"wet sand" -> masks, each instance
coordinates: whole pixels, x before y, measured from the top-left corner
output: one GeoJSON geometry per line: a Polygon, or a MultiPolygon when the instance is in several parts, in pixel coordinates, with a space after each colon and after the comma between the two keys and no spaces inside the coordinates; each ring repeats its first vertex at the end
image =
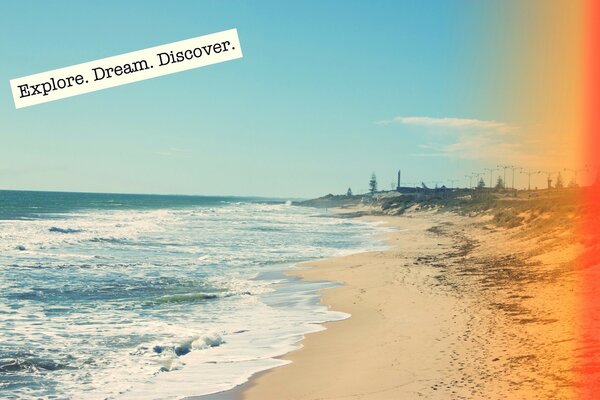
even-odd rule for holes
{"type": "Polygon", "coordinates": [[[485,218],[433,212],[409,212],[402,217],[378,216],[365,218],[384,222],[398,230],[385,237],[392,246],[389,250],[370,252],[314,262],[294,274],[310,280],[329,280],[343,282],[344,286],[323,291],[321,300],[335,309],[353,314],[349,319],[327,324],[327,330],[308,335],[302,343],[304,348],[281,357],[293,363],[260,374],[239,390],[237,396],[244,399],[516,399],[542,398],[574,399],[576,383],[572,364],[577,345],[576,304],[578,284],[572,261],[581,250],[571,239],[572,229],[548,224],[539,226],[527,225],[510,229],[498,228],[485,218]]]}
{"type": "Polygon", "coordinates": [[[580,291],[575,261],[582,250],[569,223],[551,223],[541,218],[529,221],[525,215],[523,225],[508,229],[492,224],[489,217],[412,210],[401,216],[371,216],[361,217],[394,227],[396,231],[384,235],[390,249],[306,263],[293,274],[308,280],[327,280],[340,282],[345,285],[322,291],[322,302],[333,309],[350,313],[352,318],[326,324],[327,330],[308,335],[302,342],[303,348],[280,357],[293,362],[255,375],[250,381],[231,391],[197,398],[202,400],[243,399],[255,400],[308,399],[569,399],[576,398],[577,379],[573,363],[578,350],[577,301],[580,291]]]}

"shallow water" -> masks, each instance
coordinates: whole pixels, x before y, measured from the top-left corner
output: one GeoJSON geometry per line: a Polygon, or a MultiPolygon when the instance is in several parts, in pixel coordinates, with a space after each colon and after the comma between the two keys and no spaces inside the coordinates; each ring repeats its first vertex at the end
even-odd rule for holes
{"type": "Polygon", "coordinates": [[[164,399],[218,392],[244,382],[252,373],[283,363],[273,358],[295,348],[304,334],[322,329],[321,323],[347,317],[318,304],[316,291],[332,283],[305,283],[281,274],[299,261],[369,249],[381,245],[372,238],[375,226],[366,222],[337,218],[316,210],[263,199],[180,196],[154,196],[0,191],[0,397],[31,399],[40,397],[101,399],[116,398],[164,399]]]}

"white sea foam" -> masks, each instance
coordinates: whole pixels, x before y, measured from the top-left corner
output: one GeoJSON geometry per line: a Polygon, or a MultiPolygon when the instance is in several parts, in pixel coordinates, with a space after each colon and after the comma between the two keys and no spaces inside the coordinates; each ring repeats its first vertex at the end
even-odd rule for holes
{"type": "Polygon", "coordinates": [[[318,303],[317,291],[328,283],[306,283],[279,274],[299,261],[373,248],[380,245],[366,236],[373,231],[373,224],[330,217],[312,209],[269,204],[240,203],[176,209],[89,211],[56,215],[42,219],[0,221],[0,292],[4,298],[0,303],[0,340],[6,352],[0,354],[0,365],[35,366],[37,372],[17,371],[10,376],[19,380],[19,387],[0,380],[4,391],[24,399],[51,396],[93,399],[167,399],[218,392],[242,383],[254,373],[285,363],[275,357],[295,349],[305,334],[323,329],[321,323],[348,317],[318,303]]]}

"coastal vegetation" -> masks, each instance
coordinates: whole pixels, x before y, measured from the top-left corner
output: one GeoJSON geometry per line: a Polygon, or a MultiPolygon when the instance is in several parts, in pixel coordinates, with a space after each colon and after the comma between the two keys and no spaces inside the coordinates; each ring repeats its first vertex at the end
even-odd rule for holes
{"type": "Polygon", "coordinates": [[[365,205],[364,211],[357,211],[353,214],[400,215],[409,210],[449,211],[468,216],[489,216],[497,225],[505,227],[515,227],[527,223],[543,223],[572,221],[585,213],[587,206],[580,201],[586,188],[568,188],[530,191],[502,190],[503,183],[499,182],[498,189],[479,188],[475,189],[413,189],[400,192],[396,191],[380,192],[376,194],[354,195],[350,193],[343,195],[329,194],[320,198],[299,202],[298,205],[328,208],[347,208],[365,205]]]}

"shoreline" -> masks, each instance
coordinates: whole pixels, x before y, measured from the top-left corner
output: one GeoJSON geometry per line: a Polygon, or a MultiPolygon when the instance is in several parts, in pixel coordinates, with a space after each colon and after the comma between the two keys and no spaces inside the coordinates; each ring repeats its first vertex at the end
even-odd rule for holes
{"type": "Polygon", "coordinates": [[[333,310],[351,313],[350,319],[325,323],[326,330],[306,335],[299,349],[278,357],[292,363],[255,374],[246,383],[226,392],[192,398],[200,400],[245,399],[306,399],[487,398],[491,399],[536,397],[562,399],[574,398],[577,383],[573,374],[572,354],[575,350],[577,276],[570,267],[579,250],[576,245],[550,252],[541,244],[548,241],[549,232],[539,232],[525,227],[509,229],[495,227],[487,217],[468,217],[446,212],[412,211],[400,216],[362,216],[366,220],[381,221],[399,230],[383,234],[391,248],[302,263],[302,269],[288,272],[305,280],[324,280],[342,282],[342,286],[319,291],[321,301],[333,310]]]}
{"type": "Polygon", "coordinates": [[[438,214],[418,212],[417,217],[363,216],[359,218],[383,223],[396,230],[381,234],[390,248],[304,263],[304,268],[289,273],[306,280],[328,280],[342,282],[342,286],[321,291],[321,301],[332,309],[352,314],[347,320],[325,323],[326,330],[308,335],[302,342],[303,348],[281,356],[292,363],[253,376],[238,395],[238,399],[277,399],[358,398],[365,399],[400,398],[397,396],[418,396],[428,385],[424,381],[435,381],[435,371],[451,361],[449,354],[443,354],[445,342],[436,340],[437,333],[443,330],[446,320],[456,302],[445,293],[423,292],[421,288],[413,284],[422,278],[422,270],[404,270],[407,274],[399,277],[395,262],[407,267],[422,253],[441,254],[451,243],[433,242],[426,231],[436,224],[431,220],[438,214]],[[411,348],[420,350],[401,359],[398,355],[411,348]],[[410,334],[414,326],[423,327],[417,336],[410,334]],[[335,374],[345,377],[334,385],[332,381],[335,374]],[[411,245],[402,247],[404,255],[398,254],[399,242],[411,245]],[[403,292],[397,295],[397,282],[402,282],[403,292]],[[421,345],[424,340],[433,345],[426,349],[421,345]]]}

